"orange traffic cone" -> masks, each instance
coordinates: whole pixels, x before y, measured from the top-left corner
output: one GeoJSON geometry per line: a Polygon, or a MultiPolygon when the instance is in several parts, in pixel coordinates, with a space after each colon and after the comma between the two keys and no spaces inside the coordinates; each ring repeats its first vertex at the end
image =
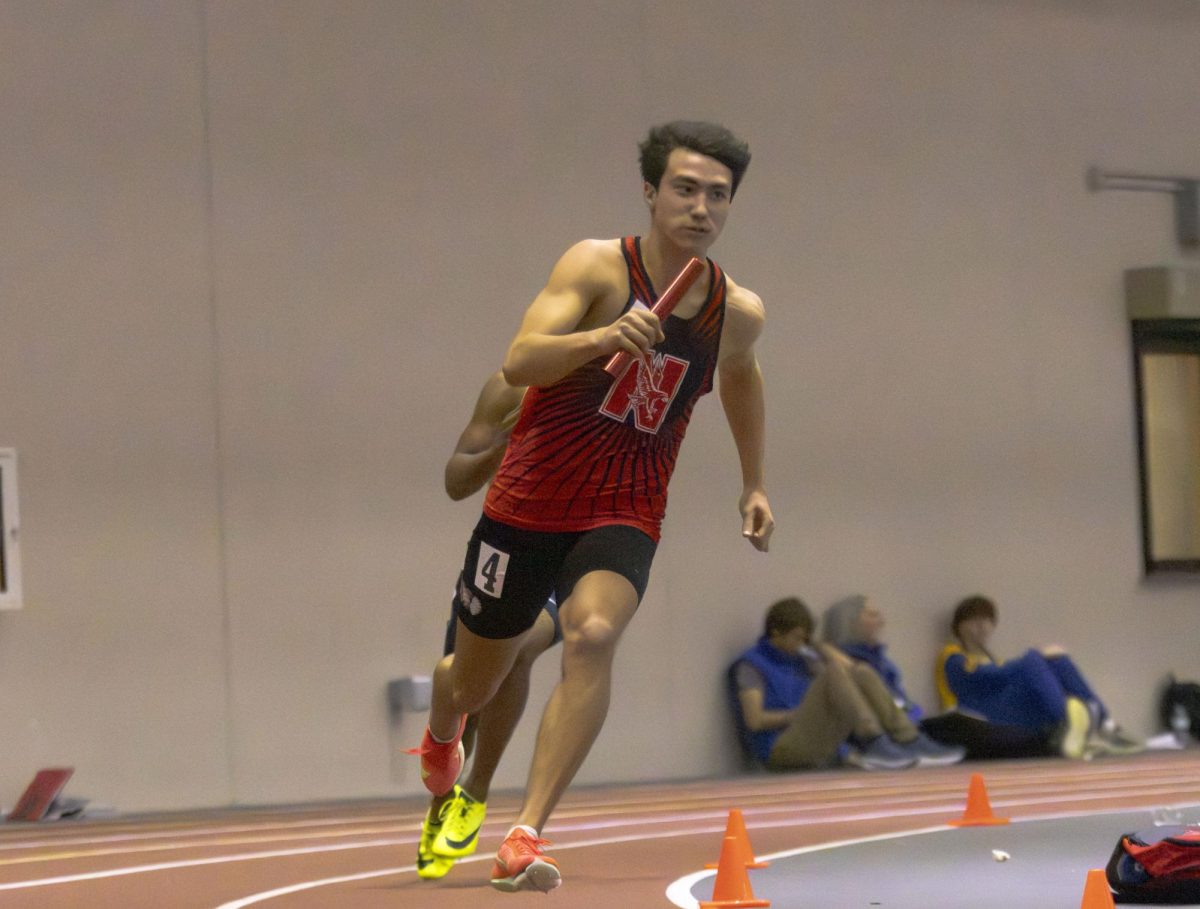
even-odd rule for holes
{"type": "Polygon", "coordinates": [[[1107,880],[1106,874],[1103,869],[1093,869],[1088,871],[1081,905],[1081,909],[1115,909],[1115,902],[1107,880]]]}
{"type": "Polygon", "coordinates": [[[978,773],[973,773],[970,779],[967,796],[967,804],[963,815],[960,819],[949,821],[950,826],[980,826],[1008,824],[1010,819],[996,817],[993,813],[982,776],[978,773]]]}
{"type": "Polygon", "coordinates": [[[726,836],[723,841],[715,882],[712,901],[699,901],[700,909],[742,909],[742,907],[770,907],[770,901],[756,898],[751,887],[742,855],[735,836],[726,836]]]}
{"type": "MultiPolygon", "coordinates": [[[[748,837],[741,810],[735,808],[730,810],[725,833],[725,837],[733,837],[737,842],[739,853],[746,868],[759,869],[769,867],[770,863],[763,861],[757,861],[748,837]]],[[[711,869],[719,867],[717,863],[706,863],[704,868],[711,869]]]]}

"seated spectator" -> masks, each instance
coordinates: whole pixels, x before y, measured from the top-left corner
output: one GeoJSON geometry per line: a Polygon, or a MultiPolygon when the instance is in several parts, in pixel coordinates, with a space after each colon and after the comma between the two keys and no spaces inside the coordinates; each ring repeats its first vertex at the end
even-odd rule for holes
{"type": "Polygon", "coordinates": [[[1049,753],[1046,743],[1039,734],[1021,727],[989,722],[981,717],[957,708],[934,716],[925,716],[923,709],[907,695],[899,667],[888,657],[882,636],[885,620],[882,611],[860,593],[839,600],[826,611],[822,619],[822,638],[851,658],[865,663],[875,670],[887,686],[896,703],[923,732],[936,741],[962,749],[968,759],[995,759],[1043,756],[1049,753]]]}
{"type": "Polygon", "coordinates": [[[900,669],[887,655],[882,636],[885,620],[882,612],[863,595],[857,594],[841,599],[827,609],[822,618],[822,639],[854,660],[862,662],[874,669],[888,688],[897,704],[914,723],[919,722],[924,714],[922,708],[910,699],[903,686],[900,669]]]}
{"type": "Polygon", "coordinates": [[[1021,657],[1003,663],[996,661],[986,646],[998,620],[995,604],[984,596],[973,596],[963,600],[955,610],[952,621],[953,640],[941,651],[936,668],[937,686],[944,708],[962,707],[992,722],[1020,727],[1039,735],[1049,747],[1071,758],[1107,753],[1131,753],[1144,747],[1123,734],[1065,650],[1057,646],[1027,650],[1021,657]]]}
{"type": "Polygon", "coordinates": [[[885,684],[868,665],[854,662],[829,645],[812,646],[813,616],[800,599],[788,598],[773,604],[766,614],[763,636],[730,667],[737,691],[736,705],[756,759],[771,770],[789,770],[829,766],[839,758],[869,769],[901,769],[918,764],[947,764],[962,759],[962,752],[947,749],[921,733],[904,712],[897,707],[885,684]]]}

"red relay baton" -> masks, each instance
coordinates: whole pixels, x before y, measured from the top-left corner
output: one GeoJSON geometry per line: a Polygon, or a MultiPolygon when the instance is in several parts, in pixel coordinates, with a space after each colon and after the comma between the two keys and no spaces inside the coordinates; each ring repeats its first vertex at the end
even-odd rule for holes
{"type": "MultiPolygon", "coordinates": [[[[699,258],[693,257],[684,267],[668,287],[660,296],[650,311],[661,320],[665,320],[697,279],[706,269],[706,263],[699,258]]],[[[605,371],[615,377],[626,367],[632,355],[625,351],[619,351],[612,356],[605,367],[605,371]]]]}

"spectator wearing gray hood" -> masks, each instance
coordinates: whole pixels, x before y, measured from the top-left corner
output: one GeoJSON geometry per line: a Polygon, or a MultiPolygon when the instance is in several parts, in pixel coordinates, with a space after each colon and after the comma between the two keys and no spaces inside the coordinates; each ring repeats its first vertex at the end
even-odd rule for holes
{"type": "Polygon", "coordinates": [[[881,635],[885,622],[882,612],[870,603],[866,595],[854,594],[837,601],[826,610],[822,619],[822,639],[840,650],[848,656],[873,668],[884,682],[898,705],[914,723],[919,722],[924,714],[922,708],[910,699],[903,686],[900,669],[888,656],[881,635]]]}

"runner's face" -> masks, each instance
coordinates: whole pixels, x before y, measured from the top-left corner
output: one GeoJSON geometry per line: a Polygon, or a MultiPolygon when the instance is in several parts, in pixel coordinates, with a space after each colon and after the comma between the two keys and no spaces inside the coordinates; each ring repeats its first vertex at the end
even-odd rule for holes
{"type": "Polygon", "coordinates": [[[650,207],[653,228],[680,248],[702,253],[715,242],[722,229],[730,207],[732,191],[732,171],[715,159],[686,148],[675,148],[669,155],[666,168],[658,188],[644,184],[645,197],[650,207]]]}

